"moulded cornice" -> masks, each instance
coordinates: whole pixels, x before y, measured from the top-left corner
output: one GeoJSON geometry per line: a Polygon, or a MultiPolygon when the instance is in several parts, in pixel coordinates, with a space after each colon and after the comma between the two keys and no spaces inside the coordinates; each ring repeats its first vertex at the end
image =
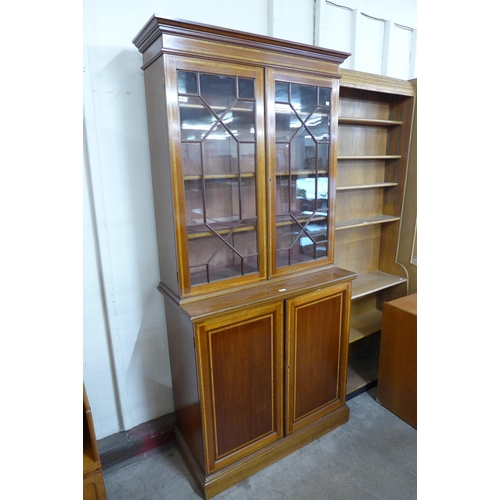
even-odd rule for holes
{"type": "Polygon", "coordinates": [[[284,54],[318,59],[332,63],[341,64],[351,54],[326,48],[240,31],[212,26],[183,20],[169,19],[154,14],[132,41],[141,53],[145,52],[149,46],[163,34],[167,34],[188,37],[215,42],[238,45],[260,50],[271,51],[284,54]]]}

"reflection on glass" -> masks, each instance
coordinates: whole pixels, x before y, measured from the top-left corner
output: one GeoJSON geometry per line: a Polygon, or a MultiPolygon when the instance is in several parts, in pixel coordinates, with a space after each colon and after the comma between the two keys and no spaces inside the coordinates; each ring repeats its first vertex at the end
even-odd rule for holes
{"type": "Polygon", "coordinates": [[[254,80],[252,79],[245,78],[239,77],[238,80],[239,97],[241,98],[248,99],[254,99],[254,80]]]}
{"type": "Polygon", "coordinates": [[[236,97],[236,77],[231,77],[219,75],[205,74],[200,74],[200,83],[201,95],[213,111],[215,111],[219,116],[229,107],[236,97]]]}
{"type": "Polygon", "coordinates": [[[178,97],[180,116],[185,208],[188,242],[188,257],[191,280],[191,285],[210,283],[215,281],[257,272],[259,267],[257,221],[255,102],[254,80],[250,78],[178,70],[178,97]]]}
{"type": "Polygon", "coordinates": [[[216,122],[216,119],[213,115],[210,110],[199,97],[184,97],[179,100],[180,115],[181,135],[181,141],[201,141],[212,128],[216,122]]]}
{"type": "Polygon", "coordinates": [[[331,89],[278,81],[275,85],[275,112],[276,134],[275,155],[276,189],[276,267],[290,266],[298,263],[321,258],[327,255],[328,247],[328,187],[331,103],[331,89]]]}
{"type": "Polygon", "coordinates": [[[188,94],[197,94],[197,77],[196,73],[192,72],[182,71],[178,71],[178,89],[179,93],[188,94]]]}
{"type": "Polygon", "coordinates": [[[306,119],[317,106],[317,88],[309,86],[295,84],[291,84],[291,103],[296,113],[304,120],[306,119]]]}

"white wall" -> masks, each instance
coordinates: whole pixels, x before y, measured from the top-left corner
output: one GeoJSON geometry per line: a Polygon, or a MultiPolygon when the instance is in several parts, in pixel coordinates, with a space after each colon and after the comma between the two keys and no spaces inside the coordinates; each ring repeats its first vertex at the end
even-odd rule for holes
{"type": "Polygon", "coordinates": [[[408,78],[414,77],[415,67],[409,64],[408,46],[415,53],[406,33],[393,23],[416,29],[416,0],[340,0],[334,5],[318,0],[257,0],[237,2],[237,10],[233,0],[220,0],[215,4],[200,0],[179,1],[167,0],[124,0],[118,4],[111,0],[84,0],[84,156],[83,160],[84,216],[83,226],[84,244],[84,302],[83,375],[91,405],[98,440],[173,411],[173,404],[164,311],[161,295],[156,288],[159,276],[149,158],[144,86],[140,54],[131,41],[153,13],[307,43],[315,43],[350,52],[354,47],[354,69],[408,78]],[[374,21],[364,14],[380,19],[374,21]]]}

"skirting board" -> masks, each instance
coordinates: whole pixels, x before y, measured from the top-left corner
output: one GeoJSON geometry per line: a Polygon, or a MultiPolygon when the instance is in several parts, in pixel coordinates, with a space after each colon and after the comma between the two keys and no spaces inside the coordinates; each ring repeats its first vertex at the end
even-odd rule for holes
{"type": "Polygon", "coordinates": [[[104,469],[128,459],[142,454],[166,443],[174,438],[174,429],[176,421],[174,412],[144,423],[139,425],[127,431],[117,433],[97,441],[102,468],[104,469]]]}

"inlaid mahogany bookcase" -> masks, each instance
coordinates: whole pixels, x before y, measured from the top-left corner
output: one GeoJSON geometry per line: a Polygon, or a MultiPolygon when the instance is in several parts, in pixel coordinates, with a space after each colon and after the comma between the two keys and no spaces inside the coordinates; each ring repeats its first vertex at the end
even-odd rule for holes
{"type": "MultiPolygon", "coordinates": [[[[153,16],[132,41],[143,55],[153,187],[161,279],[158,289],[164,295],[177,426],[175,432],[183,457],[206,498],[211,497],[349,420],[346,396],[352,286],[359,272],[375,277],[390,275],[390,254],[398,236],[396,207],[383,217],[396,223],[372,225],[370,234],[361,233],[366,246],[379,242],[381,264],[372,263],[378,250],[370,249],[370,262],[364,262],[363,249],[353,251],[360,229],[349,229],[348,220],[364,217],[349,199],[351,193],[374,191],[401,204],[405,168],[400,167],[399,180],[379,179],[380,171],[391,167],[399,154],[380,150],[401,124],[399,118],[381,117],[391,107],[389,94],[379,99],[370,96],[356,106],[357,87],[346,88],[345,104],[339,104],[341,85],[339,67],[348,53],[205,25],[153,16]],[[367,141],[377,150],[360,153],[377,158],[348,159],[367,141]],[[344,155],[341,185],[338,180],[337,153],[344,155]],[[375,170],[373,181],[361,170],[375,170]],[[339,109],[347,116],[339,126],[339,109]],[[349,177],[349,164],[356,172],[349,177]]],[[[359,316],[370,315],[379,305],[368,299],[355,308],[359,316]]]]}

